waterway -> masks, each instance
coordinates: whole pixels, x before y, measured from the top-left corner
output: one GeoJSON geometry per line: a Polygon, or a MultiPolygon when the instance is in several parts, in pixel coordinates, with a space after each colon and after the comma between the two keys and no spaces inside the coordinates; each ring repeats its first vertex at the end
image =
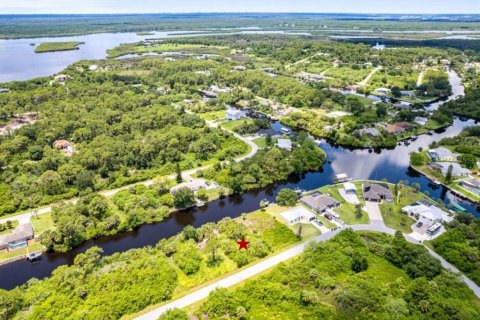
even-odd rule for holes
{"type": "MultiPolygon", "coordinates": [[[[49,276],[53,270],[62,265],[71,264],[77,254],[83,252],[93,246],[101,247],[106,255],[148,245],[154,246],[161,239],[170,237],[178,233],[187,225],[198,227],[208,222],[216,222],[226,217],[234,218],[257,209],[261,200],[274,201],[277,194],[283,188],[296,188],[311,190],[332,183],[335,175],[339,173],[346,173],[354,179],[386,179],[393,183],[406,179],[410,184],[419,183],[422,191],[428,191],[432,198],[441,199],[446,203],[457,203],[480,218],[480,208],[473,204],[459,200],[445,188],[434,184],[424,177],[409,168],[409,153],[428,146],[431,142],[456,135],[465,127],[476,124],[471,120],[455,119],[452,126],[437,131],[431,135],[423,135],[414,141],[408,141],[390,150],[352,150],[331,144],[326,141],[320,141],[319,145],[327,153],[327,162],[317,171],[307,173],[301,176],[294,176],[286,181],[279,182],[262,189],[248,192],[244,194],[214,201],[203,207],[175,213],[161,222],[142,226],[134,231],[87,241],[75,249],[67,253],[44,254],[40,261],[33,263],[22,260],[0,267],[0,288],[9,289],[25,283],[32,278],[43,278],[49,276]]],[[[59,54],[68,56],[59,64],[51,63],[43,69],[35,70],[30,72],[18,63],[16,68],[5,67],[2,62],[1,67],[12,71],[8,79],[32,78],[32,72],[38,76],[50,72],[57,72],[63,67],[80,59],[92,59],[104,57],[106,49],[119,43],[136,41],[140,37],[135,34],[111,34],[109,35],[93,35],[84,37],[104,37],[108,44],[89,47],[90,56],[82,56],[82,50],[68,52],[54,53],[53,57],[59,54]]],[[[450,99],[463,94],[463,87],[460,79],[455,73],[449,72],[454,94],[450,99]]],[[[30,39],[7,41],[18,41],[17,46],[29,45],[30,39]]],[[[275,122],[271,133],[279,132],[282,126],[275,122]]],[[[5,44],[0,43],[0,62],[4,54],[5,44]]],[[[437,108],[442,102],[431,106],[431,110],[437,108]]],[[[67,37],[68,39],[77,38],[82,41],[82,37],[67,37]]],[[[32,62],[29,68],[35,69],[32,62]]],[[[55,41],[63,41],[56,37],[55,41]]]]}

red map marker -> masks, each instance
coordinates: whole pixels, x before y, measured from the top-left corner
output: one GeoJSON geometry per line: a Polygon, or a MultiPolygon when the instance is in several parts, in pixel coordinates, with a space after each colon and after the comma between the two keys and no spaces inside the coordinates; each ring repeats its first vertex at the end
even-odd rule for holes
{"type": "Polygon", "coordinates": [[[241,241],[237,241],[237,242],[239,245],[239,250],[243,249],[248,250],[248,245],[250,242],[245,240],[245,236],[242,236],[242,237],[241,241]]]}

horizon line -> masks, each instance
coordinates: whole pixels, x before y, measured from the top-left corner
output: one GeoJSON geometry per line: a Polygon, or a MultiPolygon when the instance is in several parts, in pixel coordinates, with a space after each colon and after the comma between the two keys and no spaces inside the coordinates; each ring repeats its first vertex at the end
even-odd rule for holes
{"type": "Polygon", "coordinates": [[[416,16],[427,15],[438,16],[445,15],[450,16],[454,15],[475,16],[480,16],[480,12],[476,13],[426,13],[428,12],[420,13],[386,13],[364,12],[316,12],[276,11],[210,11],[181,12],[174,11],[170,12],[152,12],[130,13],[126,12],[110,13],[106,12],[90,13],[49,13],[45,12],[27,13],[0,13],[0,16],[20,16],[43,15],[70,15],[74,16],[87,15],[136,15],[159,14],[179,14],[177,15],[186,14],[314,14],[318,15],[322,14],[329,15],[401,15],[409,15],[416,16]]]}

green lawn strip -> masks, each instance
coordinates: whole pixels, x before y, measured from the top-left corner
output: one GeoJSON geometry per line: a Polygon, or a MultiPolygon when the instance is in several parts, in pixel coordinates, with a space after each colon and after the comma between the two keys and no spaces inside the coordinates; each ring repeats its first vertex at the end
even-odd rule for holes
{"type": "Polygon", "coordinates": [[[33,243],[27,247],[8,252],[6,251],[0,251],[0,261],[1,261],[21,256],[25,256],[27,253],[42,250],[43,246],[39,243],[33,243]]]}
{"type": "Polygon", "coordinates": [[[84,42],[44,42],[35,48],[35,53],[42,53],[49,52],[62,51],[77,50],[81,44],[84,44],[84,42]]]}
{"type": "MultiPolygon", "coordinates": [[[[12,228],[3,230],[4,231],[0,231],[0,236],[3,235],[8,234],[13,232],[18,225],[19,224],[18,221],[14,220],[16,221],[11,221],[11,224],[12,228]]],[[[4,227],[6,224],[5,222],[4,227]]]]}

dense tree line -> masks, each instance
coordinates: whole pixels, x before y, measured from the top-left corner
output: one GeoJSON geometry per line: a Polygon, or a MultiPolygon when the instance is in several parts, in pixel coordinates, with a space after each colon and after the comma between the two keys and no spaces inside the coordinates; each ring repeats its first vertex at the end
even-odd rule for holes
{"type": "Polygon", "coordinates": [[[239,193],[248,190],[264,187],[276,181],[287,179],[292,174],[300,174],[310,170],[318,170],[325,159],[325,154],[313,141],[305,137],[297,140],[299,146],[295,148],[290,152],[274,147],[267,150],[261,150],[254,156],[239,163],[234,163],[224,166],[218,164],[213,167],[203,171],[203,176],[209,179],[212,179],[229,188],[235,193],[239,193]]]}
{"type": "MultiPolygon", "coordinates": [[[[218,289],[212,292],[204,303],[197,308],[196,315],[206,314],[209,319],[248,319],[252,318],[270,319],[274,318],[289,319],[315,319],[319,318],[340,319],[355,317],[359,318],[410,319],[476,319],[480,314],[480,308],[473,293],[452,273],[438,269],[438,272],[421,274],[406,274],[396,267],[397,263],[389,264],[387,256],[395,260],[410,260],[412,264],[417,263],[423,267],[428,267],[422,260],[424,256],[415,256],[407,251],[417,251],[417,246],[383,235],[365,235],[363,241],[361,236],[346,230],[327,243],[312,244],[299,259],[279,266],[254,281],[248,281],[242,286],[232,290],[218,289]]],[[[180,317],[185,315],[176,309],[175,313],[180,317]]],[[[167,315],[159,319],[169,319],[167,315]]]]}
{"type": "Polygon", "coordinates": [[[117,62],[107,63],[115,71],[94,73],[80,70],[88,66],[88,62],[82,62],[66,71],[73,79],[67,77],[65,87],[56,83],[48,84],[48,78],[9,84],[12,92],[0,96],[1,112],[0,117],[9,121],[19,114],[33,111],[39,115],[39,121],[21,128],[10,135],[0,135],[0,214],[33,207],[76,195],[83,195],[99,189],[119,186],[143,180],[156,175],[164,175],[173,171],[176,163],[180,163],[182,169],[195,167],[204,161],[214,158],[222,161],[245,152],[247,147],[225,131],[208,128],[199,116],[185,113],[182,109],[172,108],[171,103],[180,99],[179,94],[189,94],[185,88],[199,85],[192,78],[192,72],[209,64],[194,61],[177,63],[176,67],[166,64],[164,68],[148,62],[136,64],[133,68],[138,71],[128,71],[124,65],[117,62]],[[53,146],[56,140],[67,140],[73,150],[73,154],[69,158],[53,146]],[[165,96],[157,92],[158,82],[171,89],[171,95],[165,96]]]}
{"type": "MultiPolygon", "coordinates": [[[[102,250],[96,247],[90,248],[84,253],[77,255],[72,266],[61,266],[54,271],[51,276],[43,280],[32,279],[26,284],[9,291],[0,290],[0,319],[119,319],[123,316],[140,311],[150,305],[170,300],[175,293],[197,285],[243,266],[275,251],[298,241],[298,237],[286,226],[280,223],[265,212],[257,212],[235,220],[227,218],[217,223],[208,223],[197,229],[189,226],[176,236],[162,240],[154,247],[147,247],[102,257],[102,250]],[[244,235],[251,243],[248,251],[239,251],[237,242],[244,235]]],[[[101,200],[92,198],[89,204],[82,203],[80,206],[99,207],[93,203],[101,200]]]]}
{"type": "Polygon", "coordinates": [[[447,225],[447,232],[434,240],[432,243],[436,252],[453,264],[467,275],[473,281],[480,285],[480,219],[476,218],[469,214],[457,214],[456,219],[447,225]]]}

